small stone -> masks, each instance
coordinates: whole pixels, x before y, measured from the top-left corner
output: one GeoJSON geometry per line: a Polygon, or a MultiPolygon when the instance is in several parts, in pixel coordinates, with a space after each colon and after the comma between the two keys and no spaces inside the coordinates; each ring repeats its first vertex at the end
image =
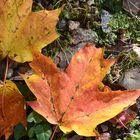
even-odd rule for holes
{"type": "Polygon", "coordinates": [[[95,0],[88,0],[87,3],[89,6],[94,5],[95,4],[95,0]]]}
{"type": "Polygon", "coordinates": [[[72,50],[73,54],[75,53],[82,48],[87,44],[86,42],[82,42],[80,43],[79,43],[73,47],[71,47],[71,52],[72,50]]]}
{"type": "Polygon", "coordinates": [[[9,68],[6,76],[7,78],[11,78],[13,74],[14,73],[12,68],[9,68]]]}
{"type": "Polygon", "coordinates": [[[119,80],[119,84],[127,89],[140,89],[140,68],[133,68],[125,72],[124,73],[120,78],[119,80]]]}
{"type": "Polygon", "coordinates": [[[70,20],[68,24],[69,24],[69,29],[70,31],[78,29],[80,25],[80,22],[76,21],[74,21],[70,20]]]}
{"type": "Polygon", "coordinates": [[[83,42],[86,42],[95,43],[98,39],[97,33],[93,31],[90,29],[78,28],[78,29],[73,31],[72,34],[73,38],[73,42],[71,43],[76,44],[83,42]]]}
{"type": "Polygon", "coordinates": [[[111,32],[111,28],[109,26],[110,19],[112,16],[108,11],[104,10],[102,10],[101,15],[101,23],[103,32],[107,33],[111,32]]]}

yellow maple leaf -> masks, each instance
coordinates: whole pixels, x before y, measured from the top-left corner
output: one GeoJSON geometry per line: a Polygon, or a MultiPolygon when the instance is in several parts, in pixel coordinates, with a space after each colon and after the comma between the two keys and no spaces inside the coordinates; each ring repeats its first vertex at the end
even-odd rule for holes
{"type": "Polygon", "coordinates": [[[0,33],[0,59],[2,59],[7,56],[11,58],[13,60],[20,62],[32,61],[32,49],[34,48],[38,50],[40,52],[42,48],[47,45],[53,41],[59,36],[55,30],[55,27],[57,23],[59,14],[60,14],[62,8],[50,11],[44,10],[39,11],[37,12],[33,12],[31,11],[32,5],[32,0],[0,0],[0,28],[1,26],[0,33]]]}

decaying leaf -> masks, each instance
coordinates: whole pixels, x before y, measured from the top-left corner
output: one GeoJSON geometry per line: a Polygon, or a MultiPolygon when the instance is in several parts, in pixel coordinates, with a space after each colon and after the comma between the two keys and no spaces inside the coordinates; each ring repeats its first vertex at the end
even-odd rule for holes
{"type": "Polygon", "coordinates": [[[56,66],[50,58],[44,56],[37,52],[34,53],[34,59],[30,65],[35,72],[34,74],[30,75],[22,75],[25,81],[34,94],[38,100],[27,103],[32,107],[32,108],[47,119],[50,123],[58,125],[63,132],[66,133],[74,130],[77,134],[85,136],[97,136],[99,133],[95,129],[97,125],[108,120],[112,118],[118,114],[126,108],[135,103],[136,98],[140,95],[140,90],[124,91],[113,91],[108,87],[103,85],[102,81],[110,67],[112,66],[115,61],[113,60],[105,60],[103,57],[103,53],[102,49],[97,49],[94,45],[88,44],[74,55],[68,67],[64,72],[57,68],[56,66]]]}
{"type": "Polygon", "coordinates": [[[31,61],[32,59],[32,48],[36,48],[39,52],[44,47],[53,41],[58,37],[58,35],[55,30],[55,27],[58,20],[58,17],[61,11],[61,7],[60,9],[52,10],[53,11],[42,10],[38,12],[31,12],[32,4],[32,0],[0,0],[0,28],[1,26],[0,33],[0,57],[1,59],[8,55],[8,56],[12,59],[19,62],[31,61]]]}
{"type": "Polygon", "coordinates": [[[137,116],[136,112],[135,112],[130,109],[128,109],[122,112],[118,115],[116,116],[112,119],[109,121],[115,124],[117,124],[118,129],[120,127],[126,127],[126,125],[136,118],[136,114],[137,116]]]}
{"type": "Polygon", "coordinates": [[[0,136],[5,135],[6,139],[13,133],[14,126],[18,124],[18,123],[22,123],[25,127],[26,123],[26,113],[24,109],[24,97],[21,95],[16,86],[12,81],[8,81],[7,79],[5,87],[5,89],[1,83],[0,88],[0,136]],[[3,87],[4,89],[4,95],[3,92],[3,87]]]}

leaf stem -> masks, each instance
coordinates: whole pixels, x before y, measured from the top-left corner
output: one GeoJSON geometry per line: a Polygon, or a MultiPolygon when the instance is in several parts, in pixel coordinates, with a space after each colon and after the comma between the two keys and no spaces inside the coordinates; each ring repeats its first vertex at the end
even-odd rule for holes
{"type": "Polygon", "coordinates": [[[122,126],[128,130],[127,126],[120,120],[122,119],[118,119],[122,125],[122,126]]]}
{"type": "Polygon", "coordinates": [[[6,65],[4,77],[3,84],[2,97],[2,101],[1,99],[2,103],[2,118],[4,119],[5,118],[4,107],[4,99],[5,87],[6,85],[5,84],[8,71],[8,66],[9,68],[8,63],[8,56],[6,59],[6,65]]]}
{"type": "Polygon", "coordinates": [[[54,129],[51,137],[50,140],[53,140],[55,134],[58,127],[58,125],[56,125],[54,129]]]}

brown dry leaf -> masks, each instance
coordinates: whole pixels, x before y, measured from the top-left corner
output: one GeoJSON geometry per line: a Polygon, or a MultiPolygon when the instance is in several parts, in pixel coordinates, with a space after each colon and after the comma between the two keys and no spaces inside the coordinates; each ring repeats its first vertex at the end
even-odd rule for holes
{"type": "Polygon", "coordinates": [[[0,33],[0,57],[1,59],[7,56],[7,55],[12,59],[18,62],[21,62],[32,61],[32,50],[33,48],[38,50],[39,52],[44,47],[56,39],[59,35],[56,33],[55,28],[56,25],[58,20],[58,17],[61,11],[61,7],[60,9],[52,10],[53,11],[42,10],[37,12],[33,12],[31,11],[32,5],[32,0],[0,0],[0,28],[1,26],[0,33]]]}
{"type": "Polygon", "coordinates": [[[16,86],[12,81],[8,81],[7,79],[5,87],[5,89],[1,83],[0,86],[0,136],[5,135],[6,139],[13,133],[14,126],[18,124],[18,123],[22,123],[25,127],[26,123],[26,111],[24,109],[24,97],[21,95],[16,86]],[[3,88],[4,88],[4,92],[3,103],[2,101],[3,88]]]}
{"type": "Polygon", "coordinates": [[[103,57],[103,52],[101,48],[96,48],[94,45],[88,44],[74,55],[68,67],[65,72],[62,71],[56,67],[56,66],[50,58],[44,56],[37,52],[34,53],[34,59],[30,65],[35,72],[34,74],[30,75],[23,75],[23,77],[28,86],[36,97],[37,100],[28,103],[32,108],[47,119],[50,123],[58,125],[64,133],[71,132],[73,129],[77,134],[85,136],[96,136],[100,134],[95,130],[97,125],[108,120],[112,118],[121,112],[126,108],[133,104],[140,94],[140,90],[124,91],[113,91],[108,87],[103,85],[102,81],[110,67],[112,66],[115,61],[113,60],[105,60],[103,57]]]}

